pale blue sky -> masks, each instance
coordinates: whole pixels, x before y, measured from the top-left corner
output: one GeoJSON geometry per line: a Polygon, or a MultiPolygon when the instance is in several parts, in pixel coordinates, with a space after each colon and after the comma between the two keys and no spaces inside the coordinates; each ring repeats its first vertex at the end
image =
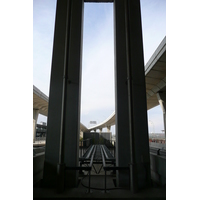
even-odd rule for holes
{"type": "MultiPolygon", "coordinates": [[[[89,121],[94,121],[95,119],[98,123],[104,120],[113,112],[115,107],[114,102],[114,55],[113,32],[113,8],[112,4],[100,4],[88,3],[85,4],[84,23],[83,48],[82,94],[81,97],[81,122],[87,126],[89,125],[89,121]]],[[[33,84],[48,96],[49,96],[49,90],[50,76],[52,53],[54,26],[56,4],[56,0],[33,0],[33,84]]],[[[146,64],[149,59],[166,34],[166,0],[141,0],[142,21],[143,31],[144,55],[144,63],[146,64]]],[[[162,109],[158,106],[148,111],[148,118],[154,125],[155,132],[161,132],[163,129],[162,109]]],[[[37,122],[46,121],[46,117],[40,115],[37,122]]],[[[152,123],[150,123],[150,133],[153,130],[152,123]]]]}

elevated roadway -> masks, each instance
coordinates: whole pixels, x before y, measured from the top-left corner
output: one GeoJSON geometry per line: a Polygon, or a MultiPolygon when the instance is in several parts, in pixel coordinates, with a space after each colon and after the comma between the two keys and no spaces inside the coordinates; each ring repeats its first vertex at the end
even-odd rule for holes
{"type": "MultiPolygon", "coordinates": [[[[146,88],[147,106],[147,110],[148,110],[158,105],[159,105],[159,103],[157,95],[158,92],[166,93],[166,37],[165,37],[155,51],[145,66],[145,72],[146,88]]],[[[34,110],[38,110],[41,115],[47,116],[48,114],[48,97],[43,93],[36,87],[33,84],[33,108],[34,110]]],[[[80,122],[80,131],[84,132],[86,131],[90,131],[100,129],[107,127],[108,131],[112,125],[115,125],[115,112],[113,112],[107,119],[100,123],[92,127],[88,128],[80,122]]]]}
{"type": "Polygon", "coordinates": [[[102,130],[103,128],[107,127],[108,129],[108,131],[110,131],[110,127],[113,125],[115,125],[115,110],[107,119],[100,123],[94,126],[89,128],[88,130],[90,131],[98,129],[102,130]]]}
{"type": "Polygon", "coordinates": [[[33,84],[33,110],[39,110],[39,114],[41,114],[45,116],[48,116],[48,102],[49,98],[42,92],[36,87],[33,84]]]}
{"type": "Polygon", "coordinates": [[[159,105],[157,94],[158,92],[162,92],[165,93],[166,91],[166,37],[165,37],[155,51],[147,63],[145,67],[145,74],[146,88],[147,106],[147,110],[148,110],[158,105],[159,105]]]}
{"type": "MultiPolygon", "coordinates": [[[[48,104],[49,98],[41,91],[35,86],[33,84],[33,115],[36,115],[33,117],[36,122],[34,123],[37,123],[37,119],[39,114],[41,114],[45,116],[48,116],[48,104]],[[37,114],[34,114],[35,113],[37,114]]],[[[88,130],[81,122],[80,124],[80,130],[81,132],[88,131],[88,130]]]]}
{"type": "MultiPolygon", "coordinates": [[[[151,57],[145,66],[145,72],[146,90],[147,106],[147,110],[148,110],[158,105],[159,105],[159,103],[157,95],[159,93],[166,93],[166,37],[164,37],[164,38],[151,57]]],[[[106,120],[101,123],[89,128],[88,130],[90,131],[107,127],[111,128],[109,127],[115,124],[115,112],[113,112],[106,120]]]]}

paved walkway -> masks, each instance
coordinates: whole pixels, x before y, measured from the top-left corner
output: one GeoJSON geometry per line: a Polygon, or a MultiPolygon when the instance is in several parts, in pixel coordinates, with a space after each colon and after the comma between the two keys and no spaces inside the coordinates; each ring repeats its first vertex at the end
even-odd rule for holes
{"type": "Polygon", "coordinates": [[[104,188],[104,176],[100,175],[94,175],[92,176],[91,177],[91,191],[92,192],[88,193],[88,188],[85,187],[88,186],[88,176],[87,176],[81,180],[80,180],[77,188],[65,189],[64,193],[58,194],[57,195],[56,189],[43,188],[39,187],[35,187],[33,190],[33,195],[34,199],[37,198],[53,198],[76,199],[81,198],[90,199],[94,198],[101,199],[111,199],[109,198],[118,199],[166,199],[166,189],[164,188],[157,187],[153,187],[141,190],[136,194],[132,194],[130,190],[126,189],[114,189],[115,187],[113,180],[114,176],[108,176],[107,179],[107,188],[111,188],[105,193],[104,188]],[[96,188],[100,188],[99,190],[96,188]]]}

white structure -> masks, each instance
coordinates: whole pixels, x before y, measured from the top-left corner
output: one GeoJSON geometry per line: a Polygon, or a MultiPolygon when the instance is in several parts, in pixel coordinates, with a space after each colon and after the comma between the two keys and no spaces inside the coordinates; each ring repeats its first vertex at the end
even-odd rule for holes
{"type": "MultiPolygon", "coordinates": [[[[145,67],[145,76],[146,86],[147,106],[147,110],[148,110],[160,104],[162,108],[163,112],[164,124],[165,131],[166,129],[166,37],[165,37],[155,51],[147,63],[145,67]]],[[[109,132],[110,130],[110,126],[115,125],[115,112],[113,112],[106,120],[88,129],[90,131],[100,129],[101,132],[103,128],[107,127],[107,131],[109,132]]]]}
{"type": "MultiPolygon", "coordinates": [[[[43,116],[48,116],[48,104],[49,98],[42,92],[36,87],[33,84],[33,143],[35,142],[36,132],[36,126],[39,113],[40,114],[45,115],[43,116]]],[[[80,133],[84,133],[83,132],[88,130],[81,122],[80,124],[80,133]]]]}

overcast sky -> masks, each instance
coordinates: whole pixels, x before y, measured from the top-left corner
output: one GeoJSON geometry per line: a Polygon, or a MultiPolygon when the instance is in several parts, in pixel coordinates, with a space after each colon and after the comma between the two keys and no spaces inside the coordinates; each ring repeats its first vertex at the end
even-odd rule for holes
{"type": "MultiPolygon", "coordinates": [[[[97,121],[98,124],[103,121],[115,110],[114,89],[114,49],[113,26],[113,4],[109,3],[103,4],[86,3],[84,7],[84,22],[83,45],[82,83],[81,104],[81,121],[85,126],[89,126],[89,121],[97,121]]],[[[33,0],[33,84],[49,97],[50,76],[52,53],[54,26],[56,5],[56,0],[33,0]]],[[[166,34],[166,0],[141,0],[142,21],[143,31],[144,55],[144,64],[146,64],[151,56],[166,34]]],[[[150,133],[154,131],[160,133],[163,129],[163,120],[161,106],[158,106],[148,111],[149,129],[150,133]]],[[[46,117],[40,115],[37,122],[46,121],[46,117]]],[[[111,130],[114,131],[114,126],[111,130]]]]}

